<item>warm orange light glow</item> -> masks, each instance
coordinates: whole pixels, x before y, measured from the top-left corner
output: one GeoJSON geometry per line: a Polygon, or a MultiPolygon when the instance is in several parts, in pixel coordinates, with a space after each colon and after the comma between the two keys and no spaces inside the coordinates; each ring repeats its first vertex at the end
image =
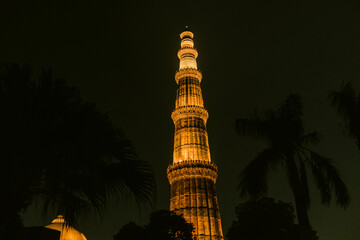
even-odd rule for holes
{"type": "Polygon", "coordinates": [[[192,39],[186,38],[181,41],[181,46],[182,48],[186,47],[190,47],[190,48],[194,47],[194,43],[193,43],[192,39]]]}
{"type": "Polygon", "coordinates": [[[195,58],[190,56],[191,57],[182,57],[180,60],[180,69],[184,69],[189,68],[197,69],[197,65],[196,60],[195,58]]]}
{"type": "Polygon", "coordinates": [[[70,226],[65,226],[65,221],[63,217],[64,216],[59,215],[56,219],[54,219],[50,225],[44,226],[47,228],[59,231],[61,232],[60,236],[60,240],[87,240],[83,234],[74,228],[70,226]]]}
{"type": "Polygon", "coordinates": [[[181,71],[177,71],[175,75],[175,80],[177,84],[179,84],[179,80],[185,77],[189,77],[197,79],[200,83],[202,79],[202,75],[200,71],[196,69],[182,69],[181,71]]]}
{"type": "Polygon", "coordinates": [[[208,113],[205,108],[200,85],[202,79],[202,75],[198,69],[196,60],[198,53],[194,47],[193,36],[193,32],[186,31],[180,34],[181,39],[181,48],[178,52],[178,57],[180,60],[180,69],[175,75],[175,79],[178,86],[175,104],[175,109],[171,116],[175,125],[173,163],[167,168],[167,174],[171,187],[170,210],[182,214],[186,221],[193,223],[195,228],[194,239],[201,240],[223,240],[223,234],[215,187],[217,175],[217,167],[211,161],[206,125],[208,117],[208,113]]]}
{"type": "Polygon", "coordinates": [[[182,39],[181,43],[181,47],[179,51],[178,52],[178,57],[180,60],[180,65],[179,70],[186,69],[197,69],[197,64],[196,59],[198,55],[198,51],[194,48],[194,44],[192,39],[194,34],[189,31],[185,31],[180,35],[182,39]]]}
{"type": "Polygon", "coordinates": [[[185,31],[180,34],[180,38],[183,39],[184,37],[188,37],[193,38],[194,36],[194,34],[190,31],[185,31]]]}

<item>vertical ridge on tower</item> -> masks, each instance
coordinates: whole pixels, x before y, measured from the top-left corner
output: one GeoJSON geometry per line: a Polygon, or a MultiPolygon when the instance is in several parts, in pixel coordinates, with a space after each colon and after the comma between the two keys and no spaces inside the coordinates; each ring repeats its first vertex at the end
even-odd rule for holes
{"type": "Polygon", "coordinates": [[[171,116],[173,120],[175,127],[173,162],[167,169],[167,174],[171,187],[170,206],[170,210],[183,215],[186,221],[193,223],[195,230],[194,235],[194,239],[201,240],[223,240],[223,236],[221,220],[215,186],[217,175],[217,168],[215,164],[211,162],[207,131],[206,125],[208,117],[208,113],[204,106],[200,84],[202,79],[202,74],[197,68],[197,64],[196,60],[198,53],[194,46],[193,38],[194,34],[186,28],[186,30],[180,34],[181,42],[181,47],[178,52],[178,58],[180,59],[179,70],[175,75],[175,79],[178,86],[175,105],[175,109],[171,116]]]}

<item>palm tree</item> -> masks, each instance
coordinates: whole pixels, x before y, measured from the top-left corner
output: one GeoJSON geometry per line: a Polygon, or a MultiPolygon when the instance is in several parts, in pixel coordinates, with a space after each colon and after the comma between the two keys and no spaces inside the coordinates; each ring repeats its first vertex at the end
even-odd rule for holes
{"type": "Polygon", "coordinates": [[[350,137],[354,139],[357,146],[360,151],[360,93],[353,88],[351,82],[347,82],[342,85],[339,91],[334,91],[329,94],[329,97],[333,106],[335,106],[338,113],[341,119],[344,128],[350,137]]]}
{"type": "Polygon", "coordinates": [[[150,206],[153,199],[155,188],[153,175],[150,166],[144,161],[137,157],[131,144],[122,131],[113,124],[107,115],[97,110],[94,103],[84,101],[80,98],[79,91],[75,88],[67,86],[64,80],[53,80],[50,71],[44,71],[36,82],[30,79],[31,73],[29,66],[8,65],[3,67],[0,77],[0,157],[1,161],[0,188],[0,204],[3,208],[0,214],[0,233],[9,231],[9,226],[15,227],[21,225],[21,213],[36,199],[40,199],[43,213],[55,215],[61,213],[69,225],[75,225],[80,218],[93,213],[101,215],[103,209],[110,200],[118,201],[132,196],[142,206],[150,206]]]}
{"type": "Polygon", "coordinates": [[[329,204],[332,196],[332,192],[335,192],[336,203],[344,208],[348,206],[350,199],[348,191],[337,170],[330,159],[320,155],[309,148],[310,145],[319,143],[319,133],[315,131],[309,134],[305,134],[302,118],[303,112],[302,98],[298,95],[292,94],[287,97],[275,110],[271,110],[260,116],[256,111],[251,119],[237,119],[237,129],[239,134],[266,142],[269,147],[259,153],[256,158],[252,160],[239,176],[240,181],[239,185],[241,197],[249,196],[254,198],[266,195],[268,187],[267,180],[268,172],[280,166],[284,167],[286,171],[289,185],[294,196],[295,204],[299,225],[306,228],[311,229],[308,213],[310,205],[310,197],[308,185],[308,170],[310,170],[312,176],[320,193],[321,200],[323,204],[329,204]]]}

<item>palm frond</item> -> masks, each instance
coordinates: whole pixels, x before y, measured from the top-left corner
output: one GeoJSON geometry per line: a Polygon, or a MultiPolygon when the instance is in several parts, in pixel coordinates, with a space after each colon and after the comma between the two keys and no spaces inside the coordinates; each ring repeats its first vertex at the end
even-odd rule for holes
{"type": "Polygon", "coordinates": [[[254,139],[268,141],[269,138],[271,133],[270,131],[270,127],[268,119],[265,117],[258,116],[257,109],[255,109],[252,114],[252,117],[248,119],[237,119],[236,122],[236,128],[239,135],[243,136],[247,136],[254,139]]]}
{"type": "Polygon", "coordinates": [[[329,204],[331,199],[331,192],[334,191],[337,205],[338,205],[344,208],[348,207],[350,200],[350,195],[348,190],[345,184],[341,178],[339,173],[335,166],[332,164],[332,160],[328,158],[322,156],[313,151],[309,150],[310,155],[307,159],[312,171],[313,176],[319,190],[321,198],[323,203],[329,204]]]}
{"type": "Polygon", "coordinates": [[[144,161],[138,159],[131,144],[125,137],[123,133],[112,124],[107,115],[101,113],[95,110],[95,105],[88,103],[84,103],[72,110],[72,114],[64,118],[55,134],[56,139],[55,146],[59,147],[60,158],[53,157],[47,166],[47,172],[45,180],[47,186],[43,193],[44,212],[52,210],[62,214],[68,223],[74,225],[81,215],[83,217],[93,213],[100,215],[109,200],[122,200],[134,197],[139,206],[150,206],[155,192],[155,185],[151,166],[144,161]]]}
{"type": "Polygon", "coordinates": [[[306,145],[318,145],[320,143],[321,137],[322,137],[320,133],[316,131],[314,131],[310,133],[301,137],[301,138],[300,142],[306,145]]]}
{"type": "MultiPolygon", "coordinates": [[[[310,195],[308,185],[307,171],[305,163],[309,165],[321,197],[323,203],[330,203],[332,191],[334,191],[338,206],[346,207],[350,200],[348,191],[345,185],[341,179],[336,169],[328,160],[314,153],[308,154],[308,146],[318,144],[321,137],[319,133],[315,131],[309,134],[305,134],[302,116],[303,116],[303,107],[302,98],[296,94],[291,94],[279,105],[273,110],[267,112],[261,117],[255,112],[254,117],[247,119],[241,119],[237,120],[237,129],[239,134],[251,137],[260,140],[264,140],[270,148],[263,151],[244,169],[239,177],[240,182],[239,187],[241,197],[256,197],[266,194],[267,190],[267,175],[269,170],[281,161],[286,169],[289,183],[294,195],[297,206],[296,208],[300,225],[310,225],[307,214],[310,204],[310,195]],[[276,152],[269,151],[276,149],[276,152]]],[[[360,143],[360,126],[359,128],[359,141],[360,143]]],[[[359,111],[359,121],[360,123],[360,109],[359,111]]]]}
{"type": "Polygon", "coordinates": [[[330,101],[331,99],[331,105],[336,107],[336,109],[341,119],[344,121],[345,125],[347,125],[349,121],[353,116],[353,115],[356,111],[356,101],[357,103],[356,95],[356,91],[352,86],[351,82],[346,82],[348,83],[343,83],[340,90],[338,91],[332,91],[329,95],[330,101]]]}
{"type": "Polygon", "coordinates": [[[299,139],[304,135],[304,130],[302,118],[303,110],[302,103],[302,99],[299,95],[295,94],[291,94],[275,109],[274,113],[275,117],[272,123],[273,129],[271,143],[280,147],[286,148],[288,149],[295,148],[298,143],[299,139]]]}
{"type": "Polygon", "coordinates": [[[279,116],[282,118],[291,119],[300,119],[303,114],[303,105],[302,98],[300,95],[296,94],[291,94],[286,97],[286,98],[279,106],[277,110],[279,112],[279,116]]]}
{"type": "Polygon", "coordinates": [[[28,206],[28,200],[40,195],[42,202],[43,212],[53,215],[62,214],[69,225],[75,225],[79,218],[92,214],[101,215],[106,204],[111,200],[130,199],[134,197],[140,206],[150,206],[154,198],[155,188],[154,178],[150,165],[143,161],[138,159],[131,144],[122,131],[113,124],[108,115],[98,111],[94,103],[83,101],[77,88],[69,87],[64,80],[58,79],[54,80],[50,70],[45,70],[37,81],[32,80],[30,76],[31,70],[29,66],[9,65],[3,67],[0,72],[0,107],[3,114],[0,120],[1,140],[0,149],[3,157],[9,161],[8,168],[13,175],[16,171],[16,176],[12,176],[16,181],[7,178],[15,188],[28,193],[24,199],[14,196],[8,199],[17,199],[18,203],[14,212],[17,213],[28,206]]]}
{"type": "Polygon", "coordinates": [[[156,190],[155,185],[155,180],[153,176],[152,170],[149,164],[145,161],[138,159],[133,160],[123,160],[117,163],[107,165],[102,168],[101,173],[99,177],[101,178],[107,193],[110,197],[120,200],[126,199],[129,195],[133,195],[139,207],[144,206],[150,206],[154,199],[155,194],[156,190]]]}
{"type": "Polygon", "coordinates": [[[258,197],[267,194],[267,178],[269,170],[274,170],[277,166],[277,165],[281,163],[282,157],[278,150],[274,148],[269,148],[262,151],[256,158],[251,161],[248,165],[242,172],[239,177],[240,182],[238,187],[240,191],[240,196],[243,198],[248,196],[253,197],[258,197]]]}

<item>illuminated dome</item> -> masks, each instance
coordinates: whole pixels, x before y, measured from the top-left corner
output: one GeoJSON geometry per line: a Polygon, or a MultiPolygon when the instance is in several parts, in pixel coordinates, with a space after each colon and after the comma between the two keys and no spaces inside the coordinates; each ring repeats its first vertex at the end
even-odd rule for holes
{"type": "Polygon", "coordinates": [[[85,236],[74,228],[70,226],[69,227],[65,226],[64,225],[65,221],[62,215],[58,215],[57,218],[52,221],[52,223],[44,227],[56,230],[61,232],[60,239],[61,240],[87,240],[85,236]]]}

